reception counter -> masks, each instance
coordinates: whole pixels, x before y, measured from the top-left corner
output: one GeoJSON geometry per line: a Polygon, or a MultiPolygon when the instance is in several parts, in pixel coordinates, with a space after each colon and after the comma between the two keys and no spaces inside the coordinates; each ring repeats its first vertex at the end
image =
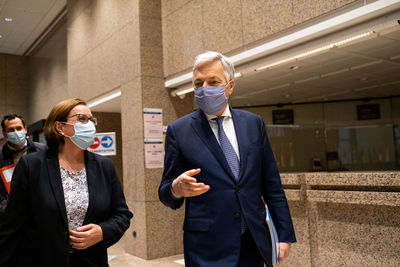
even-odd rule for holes
{"type": "Polygon", "coordinates": [[[311,173],[287,173],[281,174],[282,182],[289,204],[296,232],[298,242],[292,246],[291,255],[283,266],[400,266],[400,172],[339,172],[335,173],[319,172],[311,173]]]}

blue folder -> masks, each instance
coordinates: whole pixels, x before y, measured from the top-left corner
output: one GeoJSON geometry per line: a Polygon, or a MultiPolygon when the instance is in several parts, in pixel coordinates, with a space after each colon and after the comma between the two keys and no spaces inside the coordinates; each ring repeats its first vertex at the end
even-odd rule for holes
{"type": "Polygon", "coordinates": [[[272,256],[272,264],[273,266],[277,265],[279,257],[279,242],[277,232],[275,227],[271,216],[268,209],[267,204],[266,207],[266,220],[269,230],[271,238],[272,256]]]}

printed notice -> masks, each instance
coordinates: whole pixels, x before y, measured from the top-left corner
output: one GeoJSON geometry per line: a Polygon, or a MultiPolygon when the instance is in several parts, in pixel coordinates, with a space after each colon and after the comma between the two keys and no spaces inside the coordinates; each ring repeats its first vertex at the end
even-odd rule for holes
{"type": "Polygon", "coordinates": [[[144,142],[145,148],[145,162],[146,168],[163,168],[164,166],[164,157],[163,140],[161,139],[152,139],[146,138],[144,142]]]}
{"type": "Polygon", "coordinates": [[[144,138],[150,138],[161,139],[163,135],[162,114],[162,109],[152,108],[145,108],[143,109],[144,119],[144,138]]]}

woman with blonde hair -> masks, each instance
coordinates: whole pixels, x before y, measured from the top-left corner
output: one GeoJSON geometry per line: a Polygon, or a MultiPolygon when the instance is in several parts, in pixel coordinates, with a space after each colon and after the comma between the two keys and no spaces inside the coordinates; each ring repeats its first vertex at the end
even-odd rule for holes
{"type": "Polygon", "coordinates": [[[107,259],[107,248],[118,241],[129,227],[132,214],[129,210],[118,178],[111,159],[92,153],[86,150],[94,141],[97,122],[83,100],[75,98],[62,101],[53,107],[44,125],[44,133],[49,150],[41,152],[33,153],[21,158],[13,174],[10,196],[4,219],[0,224],[0,266],[36,266],[47,267],[108,266],[107,259]]]}

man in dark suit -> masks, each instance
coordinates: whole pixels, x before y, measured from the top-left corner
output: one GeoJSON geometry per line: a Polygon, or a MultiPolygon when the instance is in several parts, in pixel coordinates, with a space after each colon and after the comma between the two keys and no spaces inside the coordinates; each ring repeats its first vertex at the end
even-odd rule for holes
{"type": "MultiPolygon", "coordinates": [[[[4,116],[1,122],[3,136],[6,138],[7,142],[2,146],[0,146],[0,173],[2,168],[7,168],[7,167],[17,163],[22,156],[34,152],[41,151],[46,149],[46,145],[39,143],[30,141],[26,139],[27,129],[23,117],[16,114],[11,114],[4,116]]],[[[1,180],[0,183],[0,222],[5,211],[7,205],[8,195],[5,185],[1,180]]]]}
{"type": "Polygon", "coordinates": [[[246,111],[231,109],[228,104],[228,99],[234,88],[234,67],[229,59],[217,52],[207,52],[196,57],[193,69],[193,83],[195,87],[195,99],[199,107],[198,110],[175,121],[168,127],[166,139],[165,167],[159,190],[160,200],[166,205],[174,209],[179,208],[186,199],[186,209],[184,225],[184,253],[186,266],[247,266],[271,266],[271,242],[267,224],[264,202],[267,204],[278,233],[279,241],[280,263],[289,255],[290,244],[296,241],[291,218],[285,195],[282,188],[279,173],[269,143],[263,121],[259,116],[246,111]]]}

